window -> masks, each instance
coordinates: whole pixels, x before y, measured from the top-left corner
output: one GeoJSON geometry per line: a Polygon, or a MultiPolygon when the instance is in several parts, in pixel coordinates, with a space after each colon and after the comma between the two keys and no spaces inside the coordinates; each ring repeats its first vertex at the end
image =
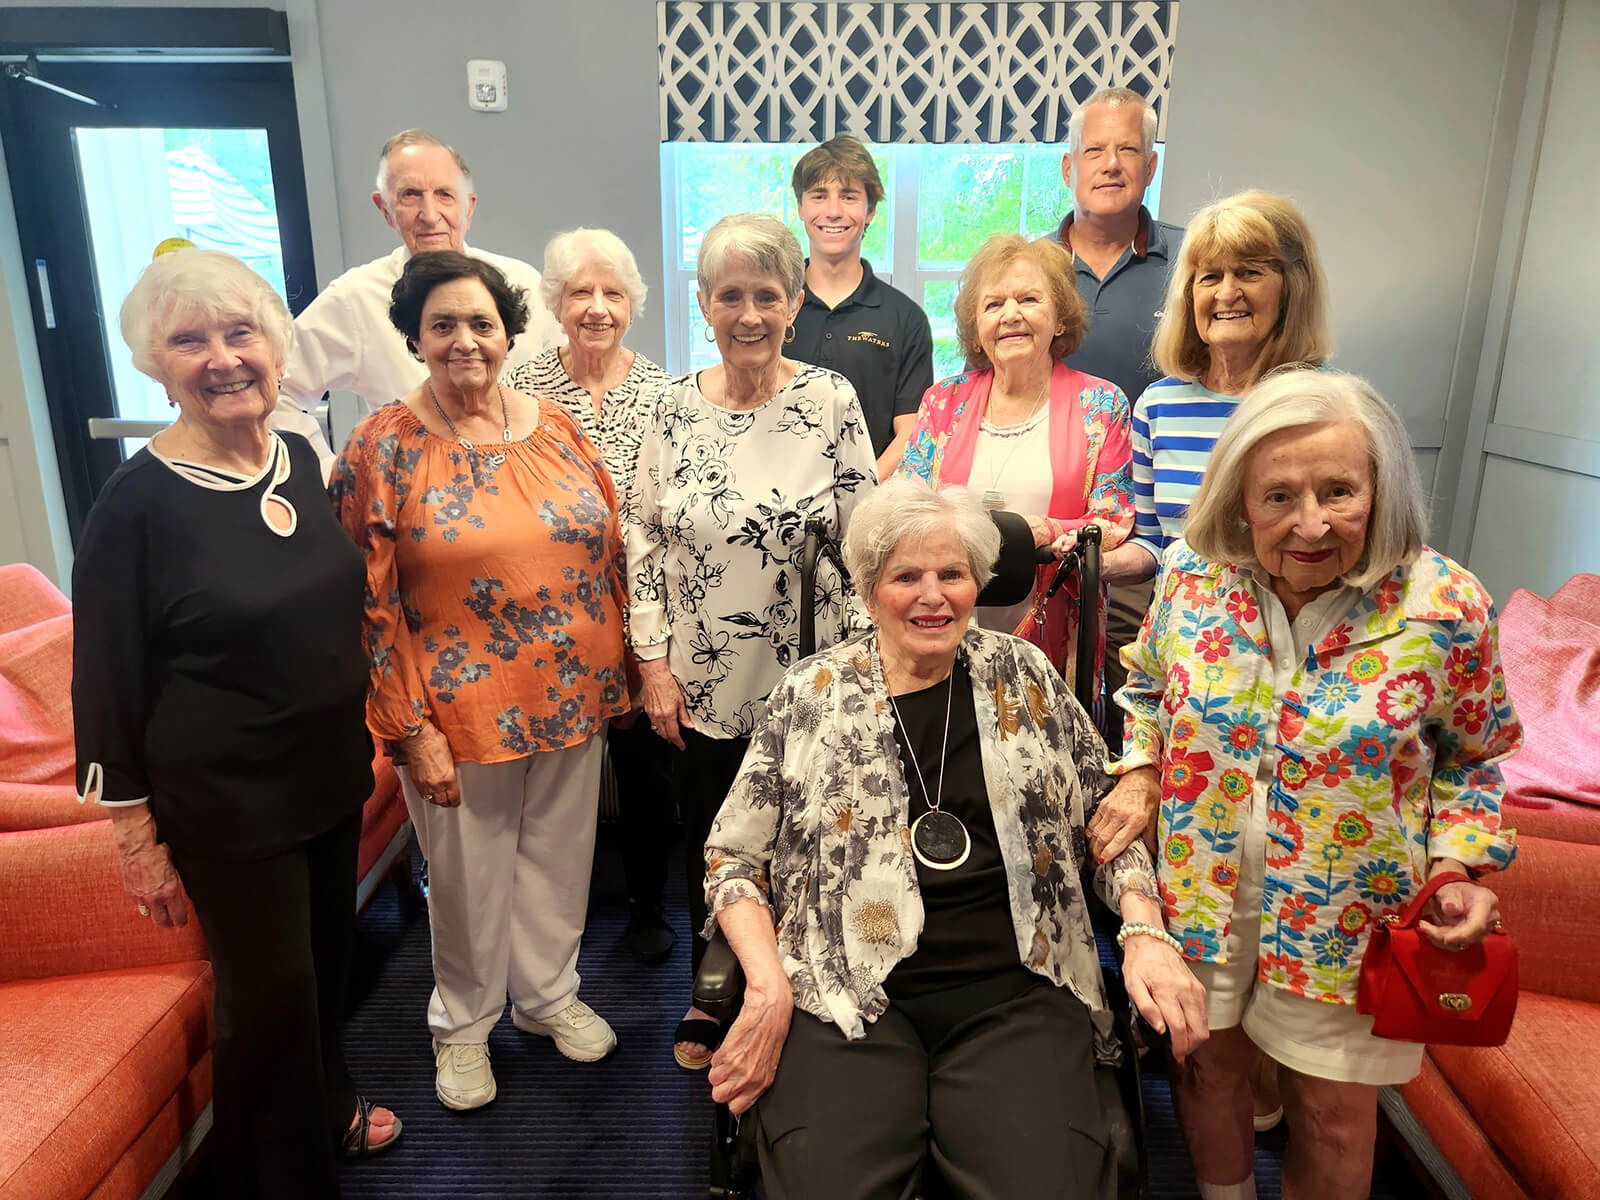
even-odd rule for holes
{"type": "MultiPolygon", "coordinates": [[[[923,305],[933,329],[937,378],[960,371],[962,363],[956,344],[953,304],[961,269],[986,238],[997,232],[1016,232],[1037,238],[1055,231],[1072,202],[1061,176],[1061,145],[1027,144],[876,145],[870,147],[887,192],[862,247],[875,271],[923,305]]],[[[667,142],[661,145],[667,279],[668,369],[676,371],[696,370],[717,362],[716,349],[704,340],[705,323],[696,304],[695,260],[703,234],[721,216],[740,211],[766,211],[781,217],[806,246],[789,183],[794,163],[810,146],[802,144],[667,142]]],[[[1144,203],[1157,214],[1162,173],[1160,165],[1144,203]]]]}

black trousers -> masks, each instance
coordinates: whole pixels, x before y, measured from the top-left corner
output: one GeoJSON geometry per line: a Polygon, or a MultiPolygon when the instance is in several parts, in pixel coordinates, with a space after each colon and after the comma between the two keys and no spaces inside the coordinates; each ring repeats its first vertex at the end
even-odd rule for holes
{"type": "Polygon", "coordinates": [[[951,1023],[935,998],[890,1007],[857,1041],[848,1041],[837,1027],[796,1009],[772,1085],[757,1103],[759,1159],[768,1200],[909,1200],[920,1193],[930,1164],[953,1194],[968,1200],[1016,1200],[1020,1197],[1089,1200],[1097,1195],[1107,1139],[1093,1077],[1092,1037],[1087,1010],[1069,991],[1042,983],[951,1023]]]}
{"type": "Polygon", "coordinates": [[[669,749],[673,789],[684,826],[684,863],[691,930],[691,975],[698,970],[707,945],[700,935],[708,916],[704,892],[705,872],[704,846],[714,820],[735,779],[749,744],[749,738],[717,739],[687,729],[682,731],[685,750],[669,749]]]}
{"type": "Polygon", "coordinates": [[[322,835],[282,853],[257,861],[227,861],[174,853],[174,863],[207,938],[215,977],[216,1042],[213,1054],[213,1167],[218,1195],[230,1198],[338,1197],[334,1150],[356,1111],[356,1090],[345,1063],[341,1032],[353,939],[357,855],[361,817],[358,811],[322,835]]]}
{"type": "Polygon", "coordinates": [[[673,818],[673,797],[669,772],[670,746],[654,732],[643,713],[625,730],[613,722],[608,727],[608,748],[618,791],[624,876],[629,899],[637,904],[661,906],[667,874],[673,818]]]}

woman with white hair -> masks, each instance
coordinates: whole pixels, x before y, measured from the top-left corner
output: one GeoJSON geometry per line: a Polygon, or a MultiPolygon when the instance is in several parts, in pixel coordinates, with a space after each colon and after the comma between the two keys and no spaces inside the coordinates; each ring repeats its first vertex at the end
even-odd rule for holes
{"type": "MultiPolygon", "coordinates": [[[[625,510],[651,401],[667,374],[647,357],[622,345],[625,334],[643,310],[647,290],[633,254],[617,235],[604,229],[580,228],[557,235],[546,245],[539,296],[565,331],[567,345],[545,351],[508,373],[507,383],[521,393],[556,400],[572,415],[585,435],[599,448],[614,483],[620,509],[625,510]]],[[[665,742],[635,713],[611,723],[608,732],[609,758],[616,778],[623,830],[623,866],[631,909],[623,941],[635,958],[650,964],[664,960],[676,939],[662,907],[672,815],[665,742]]]]}
{"type": "Polygon", "coordinates": [[[87,518],[74,563],[74,716],[80,795],[109,808],[125,886],[143,915],[162,927],[187,923],[185,891],[206,934],[215,978],[214,1157],[219,1195],[337,1197],[335,1150],[358,1157],[394,1145],[401,1121],[358,1095],[345,1064],[340,1031],[351,947],[361,809],[372,788],[371,743],[363,726],[367,668],[361,642],[363,561],[332,515],[316,454],[302,437],[268,427],[293,329],[289,312],[264,279],[226,253],[188,249],[158,257],[143,273],[121,308],[121,325],[136,366],[164,386],[177,418],[113,473],[87,518]]]}
{"type": "Polygon", "coordinates": [[[847,566],[874,627],[792,668],[779,683],[706,845],[706,901],[747,976],[743,1007],[712,1063],[713,1096],[737,1113],[755,1106],[764,1187],[771,1197],[910,1197],[928,1160],[954,1194],[982,1199],[1097,1196],[1107,1135],[1091,1072],[1117,1050],[1080,876],[1091,867],[1104,899],[1122,915],[1128,994],[1181,1058],[1205,1039],[1203,996],[1164,927],[1151,858],[1140,841],[1109,863],[1087,864],[1083,822],[1111,788],[1099,735],[1043,652],[1019,638],[982,629],[971,615],[999,553],[999,532],[974,493],[903,478],[887,482],[858,506],[843,545],[847,566]]]}
{"type": "MultiPolygon", "coordinates": [[[[642,675],[645,710],[656,733],[677,749],[671,765],[686,837],[685,857],[692,930],[706,922],[699,880],[702,845],[760,719],[766,695],[798,656],[800,565],[807,522],[820,521],[831,538],[842,538],[857,502],[877,481],[875,462],[857,396],[843,375],[783,357],[803,293],[804,259],[794,235],[775,217],[746,213],[721,219],[705,234],[698,257],[698,301],[722,360],[716,366],[668,381],[653,408],[634,477],[626,531],[632,644],[642,675]]],[[[674,1036],[674,1058],[687,1069],[704,1069],[719,1035],[716,1024],[692,1008],[674,1036]]],[[[837,587],[819,589],[815,601],[819,644],[833,642],[844,629],[845,599],[837,587]]],[[[705,944],[696,936],[691,960],[697,969],[705,944]]]]}
{"type": "Polygon", "coordinates": [[[1441,873],[1453,879],[1436,893],[1424,932],[1441,947],[1461,949],[1480,942],[1496,922],[1495,894],[1473,880],[1509,865],[1517,848],[1501,824],[1502,760],[1520,744],[1520,727],[1505,694],[1492,603],[1474,576],[1426,544],[1426,509],[1402,420],[1362,379],[1331,371],[1296,369],[1269,376],[1246,396],[1221,430],[1180,540],[1166,555],[1151,614],[1128,652],[1129,682],[1116,698],[1131,716],[1130,749],[1111,770],[1158,792],[1160,887],[1168,922],[1205,991],[1210,1039],[1178,1073],[1179,1116],[1206,1200],[1254,1196],[1249,1073],[1256,1046],[1276,1063],[1291,1135],[1284,1161],[1284,1195],[1353,1199],[1369,1195],[1378,1087],[1408,1082],[1421,1066],[1422,1045],[1378,1038],[1355,1004],[1363,955],[1372,929],[1441,873]]]}

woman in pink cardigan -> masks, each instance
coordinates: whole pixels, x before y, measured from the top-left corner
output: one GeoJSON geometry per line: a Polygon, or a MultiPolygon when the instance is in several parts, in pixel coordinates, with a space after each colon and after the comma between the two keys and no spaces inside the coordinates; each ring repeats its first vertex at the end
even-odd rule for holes
{"type": "MultiPolygon", "coordinates": [[[[1037,546],[1069,547],[1076,530],[1092,522],[1102,527],[1104,548],[1119,546],[1132,530],[1130,406],[1123,392],[1110,382],[1068,368],[1060,361],[1077,350],[1088,328],[1088,312],[1076,289],[1071,255],[1054,241],[1030,241],[1015,234],[989,238],[965,268],[955,303],[958,339],[970,369],[934,385],[923,397],[916,424],[897,473],[922,477],[932,486],[964,485],[981,494],[986,506],[1025,515],[1037,546]]],[[[1074,666],[1077,601],[1076,580],[1056,593],[1046,610],[1043,637],[1030,634],[1070,679],[1074,666]]],[[[1031,612],[1032,596],[1011,608],[977,608],[977,623],[991,629],[1013,633],[1031,612]]],[[[1039,575],[1046,584],[1055,568],[1046,566],[1039,575]]]]}

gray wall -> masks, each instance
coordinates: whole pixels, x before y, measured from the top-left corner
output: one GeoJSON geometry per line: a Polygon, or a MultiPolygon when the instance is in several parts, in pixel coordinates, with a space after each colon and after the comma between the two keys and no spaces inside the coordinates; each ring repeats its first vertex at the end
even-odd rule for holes
{"type": "MultiPolygon", "coordinates": [[[[1164,216],[1176,220],[1211,199],[1249,185],[1288,191],[1303,204],[1319,237],[1332,285],[1340,365],[1367,375],[1406,415],[1423,463],[1436,477],[1437,529],[1447,531],[1477,373],[1506,197],[1505,173],[1518,132],[1535,15],[1543,0],[1182,0],[1163,197],[1164,216]]],[[[394,240],[369,202],[376,149],[387,134],[406,124],[423,124],[460,147],[472,166],[480,199],[470,238],[476,245],[538,261],[550,234],[580,223],[613,227],[634,248],[654,294],[630,341],[657,360],[664,356],[655,5],[652,0],[587,0],[583,3],[461,0],[427,23],[421,7],[384,0],[287,0],[321,277],[390,250],[394,240]],[[475,114],[465,107],[465,61],[472,57],[502,58],[508,65],[510,112],[475,114]]],[[[0,384],[7,383],[7,363],[33,354],[0,327],[0,384]]],[[[15,238],[0,209],[0,270],[15,238]]]]}

